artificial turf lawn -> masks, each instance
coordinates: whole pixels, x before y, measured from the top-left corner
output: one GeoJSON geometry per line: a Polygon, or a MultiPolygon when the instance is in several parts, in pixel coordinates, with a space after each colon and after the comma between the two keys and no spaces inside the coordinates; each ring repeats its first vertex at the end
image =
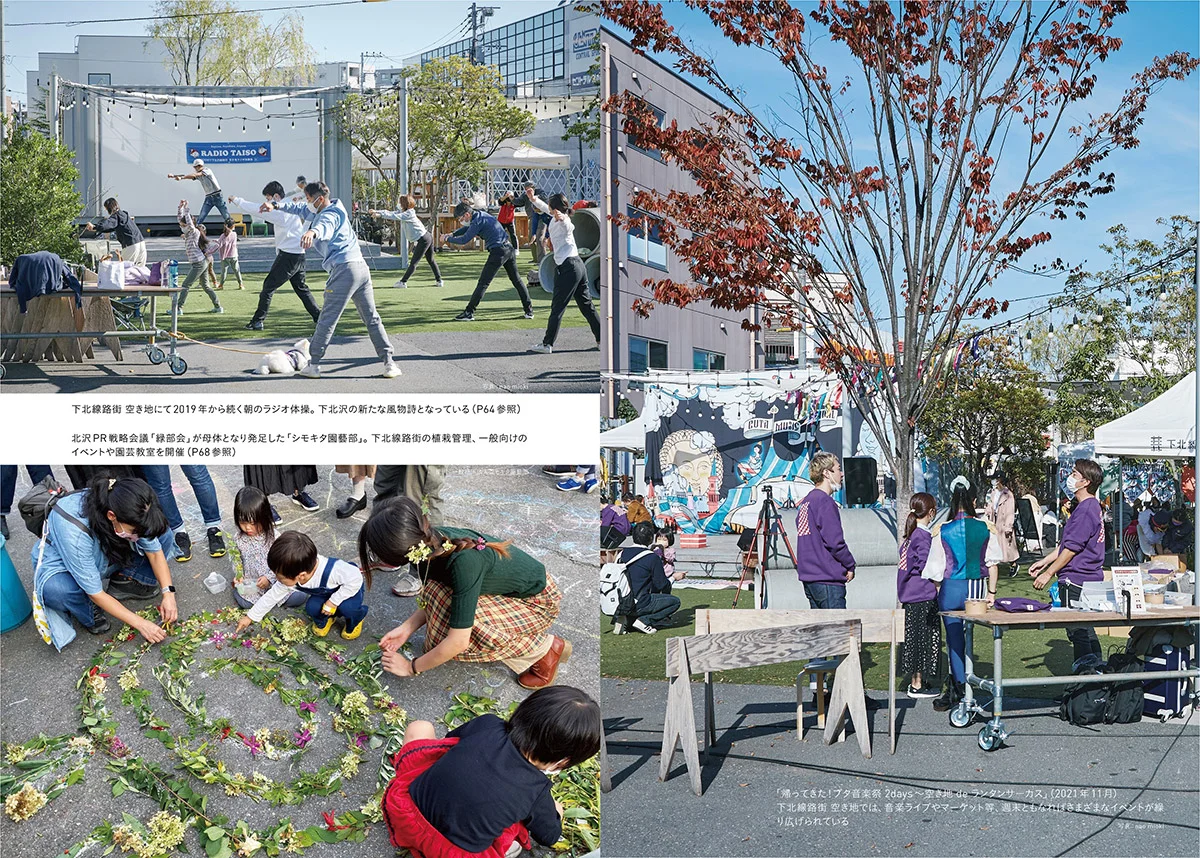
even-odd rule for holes
{"type": "MultiPolygon", "coordinates": [[[[613,636],[609,618],[601,616],[601,674],[606,677],[662,681],[665,677],[665,637],[694,634],[696,608],[731,608],[735,590],[675,589],[674,594],[681,599],[681,609],[673,618],[673,624],[653,635],[634,633],[613,636]]],[[[1004,638],[1004,675],[1008,678],[1070,674],[1073,659],[1072,648],[1064,630],[1030,630],[1008,631],[1004,638]]],[[[758,667],[723,671],[712,674],[714,681],[724,683],[793,686],[800,666],[799,661],[758,667]]],[[[865,687],[886,692],[888,685],[889,646],[885,644],[864,644],[862,654],[865,687]]],[[[1046,591],[1035,591],[1024,565],[1017,578],[1008,579],[1002,570],[998,586],[998,596],[1018,596],[1048,601],[1046,591]]],[[[975,634],[976,673],[985,677],[993,674],[993,643],[987,629],[977,626],[975,634]]],[[[1050,699],[1061,693],[1061,686],[1012,689],[1014,695],[1050,699]]],[[[1126,638],[1108,636],[1103,629],[1096,629],[1106,658],[1112,649],[1124,651],[1126,638]]],[[[737,609],[752,610],[753,591],[744,591],[737,609]]],[[[902,694],[909,676],[901,675],[897,681],[898,692],[902,694]]],[[[943,638],[943,663],[946,658],[943,638]]]]}
{"type": "MultiPolygon", "coordinates": [[[[437,289],[429,265],[422,261],[405,289],[392,287],[403,275],[403,270],[372,272],[376,305],[388,335],[440,332],[450,330],[530,330],[531,344],[544,332],[552,296],[536,285],[529,288],[536,318],[524,320],[521,302],[503,269],[498,273],[478,307],[473,322],[453,322],[453,317],[465,309],[487,255],[482,251],[441,253],[436,256],[446,286],[437,289]]],[[[249,331],[243,327],[254,314],[266,273],[242,275],[246,290],[238,290],[236,279],[230,273],[223,290],[217,293],[226,313],[213,315],[209,298],[198,286],[190,290],[179,330],[193,339],[208,342],[272,337],[298,340],[312,335],[315,326],[289,284],[284,284],[273,296],[263,332],[249,331]]],[[[353,302],[342,315],[336,330],[337,336],[367,335],[353,302]]],[[[319,306],[326,278],[325,271],[308,271],[305,279],[319,306]]],[[[573,301],[562,318],[562,327],[587,326],[573,301]]],[[[524,250],[517,264],[524,279],[533,267],[531,254],[524,250]]],[[[169,324],[169,311],[160,310],[160,323],[169,324]]]]}

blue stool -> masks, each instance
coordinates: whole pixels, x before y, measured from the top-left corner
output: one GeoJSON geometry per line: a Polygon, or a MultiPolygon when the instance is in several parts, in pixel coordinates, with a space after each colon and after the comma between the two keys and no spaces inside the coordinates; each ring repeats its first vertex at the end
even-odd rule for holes
{"type": "Polygon", "coordinates": [[[6,632],[23,624],[32,615],[32,604],[17,573],[6,546],[6,540],[0,535],[0,633],[6,632]]]}

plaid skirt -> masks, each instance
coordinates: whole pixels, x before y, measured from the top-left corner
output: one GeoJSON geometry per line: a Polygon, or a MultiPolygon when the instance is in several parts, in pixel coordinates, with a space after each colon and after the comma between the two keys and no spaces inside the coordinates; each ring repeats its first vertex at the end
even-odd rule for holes
{"type": "MultiPolygon", "coordinates": [[[[547,574],[546,585],[542,592],[526,598],[497,595],[481,595],[478,600],[468,648],[454,659],[471,663],[491,663],[529,655],[540,643],[559,613],[562,595],[552,577],[547,574]]],[[[446,637],[450,630],[449,622],[452,594],[451,587],[429,579],[424,586],[425,611],[427,616],[426,647],[431,650],[446,637]]]]}

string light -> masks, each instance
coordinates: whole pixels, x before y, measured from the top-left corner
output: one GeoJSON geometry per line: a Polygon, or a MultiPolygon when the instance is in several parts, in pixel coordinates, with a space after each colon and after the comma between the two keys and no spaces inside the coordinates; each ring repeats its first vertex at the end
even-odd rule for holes
{"type": "Polygon", "coordinates": [[[245,121],[243,121],[242,130],[242,134],[246,133],[246,125],[245,121]]]}

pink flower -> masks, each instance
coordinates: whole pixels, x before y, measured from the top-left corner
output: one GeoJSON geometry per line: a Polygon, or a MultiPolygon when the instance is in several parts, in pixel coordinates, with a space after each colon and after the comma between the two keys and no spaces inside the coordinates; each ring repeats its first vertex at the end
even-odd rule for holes
{"type": "Polygon", "coordinates": [[[254,647],[254,642],[249,639],[245,639],[241,642],[243,647],[252,648],[254,647]]]}
{"type": "Polygon", "coordinates": [[[355,738],[355,742],[356,746],[360,749],[364,748],[367,744],[369,738],[367,734],[363,733],[359,733],[355,738]]]}
{"type": "Polygon", "coordinates": [[[110,740],[109,745],[109,751],[111,755],[118,758],[127,756],[131,750],[117,736],[113,736],[110,740]]]}
{"type": "Polygon", "coordinates": [[[315,714],[317,710],[317,706],[316,703],[306,701],[299,704],[299,710],[315,714]]]}
{"type": "Polygon", "coordinates": [[[294,734],[294,739],[297,747],[303,749],[312,741],[314,737],[310,730],[304,729],[294,734]]]}
{"type": "Polygon", "coordinates": [[[257,738],[253,736],[243,736],[242,738],[245,745],[250,751],[253,757],[257,757],[258,754],[262,753],[262,748],[257,738]]]}
{"type": "Polygon", "coordinates": [[[336,652],[331,651],[328,656],[330,660],[339,665],[343,665],[345,662],[345,658],[340,654],[336,652]]]}

